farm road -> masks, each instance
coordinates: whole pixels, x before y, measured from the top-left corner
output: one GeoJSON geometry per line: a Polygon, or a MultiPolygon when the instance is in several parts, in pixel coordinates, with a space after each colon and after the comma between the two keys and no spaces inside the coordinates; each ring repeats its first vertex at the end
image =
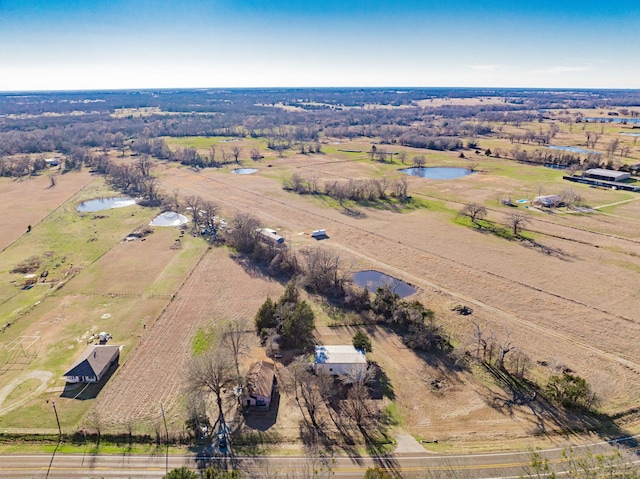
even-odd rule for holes
{"type": "MultiPolygon", "coordinates": [[[[336,210],[323,208],[305,198],[293,197],[289,199],[279,186],[270,180],[191,172],[185,169],[172,169],[161,180],[167,190],[178,189],[182,195],[197,195],[218,202],[228,214],[241,211],[255,213],[266,225],[281,226],[290,231],[306,231],[320,227],[330,228],[331,239],[327,244],[355,254],[360,258],[426,288],[426,293],[447,293],[452,301],[467,301],[484,310],[484,314],[475,315],[477,319],[498,322],[506,327],[518,327],[512,337],[517,344],[528,345],[531,351],[542,350],[547,358],[557,356],[583,364],[587,351],[591,367],[625,378],[624,371],[633,370],[636,377],[640,370],[640,351],[634,337],[640,336],[640,325],[634,320],[595,303],[603,297],[584,294],[584,288],[575,288],[575,278],[583,275],[592,277],[599,272],[588,272],[586,262],[575,261],[558,269],[558,260],[523,250],[521,246],[502,241],[496,251],[485,251],[464,237],[475,233],[458,228],[431,230],[414,222],[402,223],[402,227],[392,228],[386,216],[394,214],[367,210],[369,218],[364,221],[347,217],[336,210]],[[597,323],[585,325],[583,318],[598,317],[597,323]],[[623,367],[611,370],[605,365],[612,362],[623,367]],[[557,276],[551,277],[546,273],[553,268],[557,276]],[[523,270],[530,281],[521,281],[523,270]],[[491,262],[489,254],[497,260],[501,263],[491,262]],[[574,299],[576,294],[588,299],[574,299]],[[600,360],[593,364],[593,354],[600,360]],[[566,292],[557,292],[562,286],[566,292]]],[[[580,254],[592,255],[593,246],[570,243],[580,254]]],[[[426,224],[428,219],[420,217],[426,224]]]]}

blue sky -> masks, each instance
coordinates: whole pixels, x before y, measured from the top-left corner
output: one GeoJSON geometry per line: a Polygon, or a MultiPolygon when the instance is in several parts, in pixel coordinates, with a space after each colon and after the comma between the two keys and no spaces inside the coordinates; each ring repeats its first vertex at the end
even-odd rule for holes
{"type": "Polygon", "coordinates": [[[375,86],[454,86],[582,88],[640,88],[640,63],[638,59],[638,41],[640,34],[640,1],[544,0],[517,1],[499,0],[371,0],[367,1],[235,0],[0,0],[0,90],[87,89],[202,87],[375,86]]]}

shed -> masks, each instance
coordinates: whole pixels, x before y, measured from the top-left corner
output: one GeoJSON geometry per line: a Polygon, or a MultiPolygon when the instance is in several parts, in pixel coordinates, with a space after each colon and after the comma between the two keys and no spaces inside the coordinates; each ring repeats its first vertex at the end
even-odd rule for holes
{"type": "Polygon", "coordinates": [[[630,179],[631,175],[627,172],[606,169],[600,168],[595,168],[593,169],[589,169],[584,172],[584,176],[588,178],[600,179],[601,180],[618,182],[630,179]]]}
{"type": "Polygon", "coordinates": [[[364,350],[355,348],[353,345],[319,345],[315,347],[315,354],[314,367],[316,374],[324,372],[334,376],[341,375],[351,375],[357,378],[367,370],[367,361],[364,350]]]}
{"type": "Polygon", "coordinates": [[[91,383],[99,382],[111,366],[118,363],[121,346],[112,345],[91,345],[86,349],[82,355],[64,375],[65,378],[68,383],[76,383],[80,382],[91,383]]]}
{"type": "Polygon", "coordinates": [[[257,231],[261,238],[268,243],[281,244],[285,241],[283,237],[277,234],[276,230],[271,229],[267,228],[263,228],[257,231]]]}
{"type": "Polygon", "coordinates": [[[264,409],[268,409],[270,405],[274,389],[275,375],[275,367],[273,363],[268,361],[258,361],[251,366],[246,376],[246,386],[243,390],[242,405],[249,407],[254,407],[264,409]]]}

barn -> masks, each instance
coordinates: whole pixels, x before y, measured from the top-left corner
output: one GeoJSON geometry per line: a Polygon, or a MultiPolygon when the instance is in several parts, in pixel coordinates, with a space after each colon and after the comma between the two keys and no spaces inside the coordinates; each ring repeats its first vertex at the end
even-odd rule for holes
{"type": "Polygon", "coordinates": [[[584,176],[588,178],[596,179],[600,180],[616,182],[627,180],[631,177],[630,173],[621,171],[611,170],[600,168],[592,168],[594,169],[589,169],[584,172],[584,176]]]}
{"type": "Polygon", "coordinates": [[[353,345],[319,345],[315,347],[315,356],[314,367],[316,374],[325,373],[336,376],[341,375],[349,375],[357,377],[363,374],[367,368],[367,361],[364,350],[355,348],[353,345]]]}

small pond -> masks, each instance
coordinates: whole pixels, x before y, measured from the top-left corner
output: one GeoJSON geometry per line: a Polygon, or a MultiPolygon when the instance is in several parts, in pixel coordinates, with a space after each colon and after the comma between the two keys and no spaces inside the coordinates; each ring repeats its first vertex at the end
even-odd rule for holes
{"type": "Polygon", "coordinates": [[[247,175],[252,174],[258,171],[258,169],[254,168],[239,168],[232,170],[232,172],[230,173],[242,175],[247,175]]]}
{"type": "Polygon", "coordinates": [[[592,150],[585,149],[577,147],[567,146],[549,146],[546,148],[557,150],[567,151],[575,153],[584,154],[589,154],[591,153],[600,154],[599,152],[592,150]]]}
{"type": "Polygon", "coordinates": [[[640,137],[640,133],[636,133],[620,132],[621,135],[636,137],[640,137]]]}
{"type": "Polygon", "coordinates": [[[474,173],[473,171],[465,168],[451,167],[410,167],[412,168],[399,169],[400,172],[408,175],[437,180],[448,180],[463,177],[474,173]]]}
{"type": "Polygon", "coordinates": [[[179,226],[183,224],[186,224],[188,220],[186,216],[180,214],[175,212],[165,212],[158,216],[150,222],[150,226],[179,226]]]}
{"type": "Polygon", "coordinates": [[[104,210],[129,206],[136,204],[135,199],[127,197],[121,197],[119,198],[100,198],[86,201],[82,203],[77,207],[77,211],[82,212],[94,212],[104,210]]]}
{"type": "Polygon", "coordinates": [[[372,270],[359,271],[353,275],[353,280],[357,285],[375,293],[377,288],[388,285],[402,298],[409,296],[416,293],[416,289],[404,282],[380,272],[372,270]]]}

